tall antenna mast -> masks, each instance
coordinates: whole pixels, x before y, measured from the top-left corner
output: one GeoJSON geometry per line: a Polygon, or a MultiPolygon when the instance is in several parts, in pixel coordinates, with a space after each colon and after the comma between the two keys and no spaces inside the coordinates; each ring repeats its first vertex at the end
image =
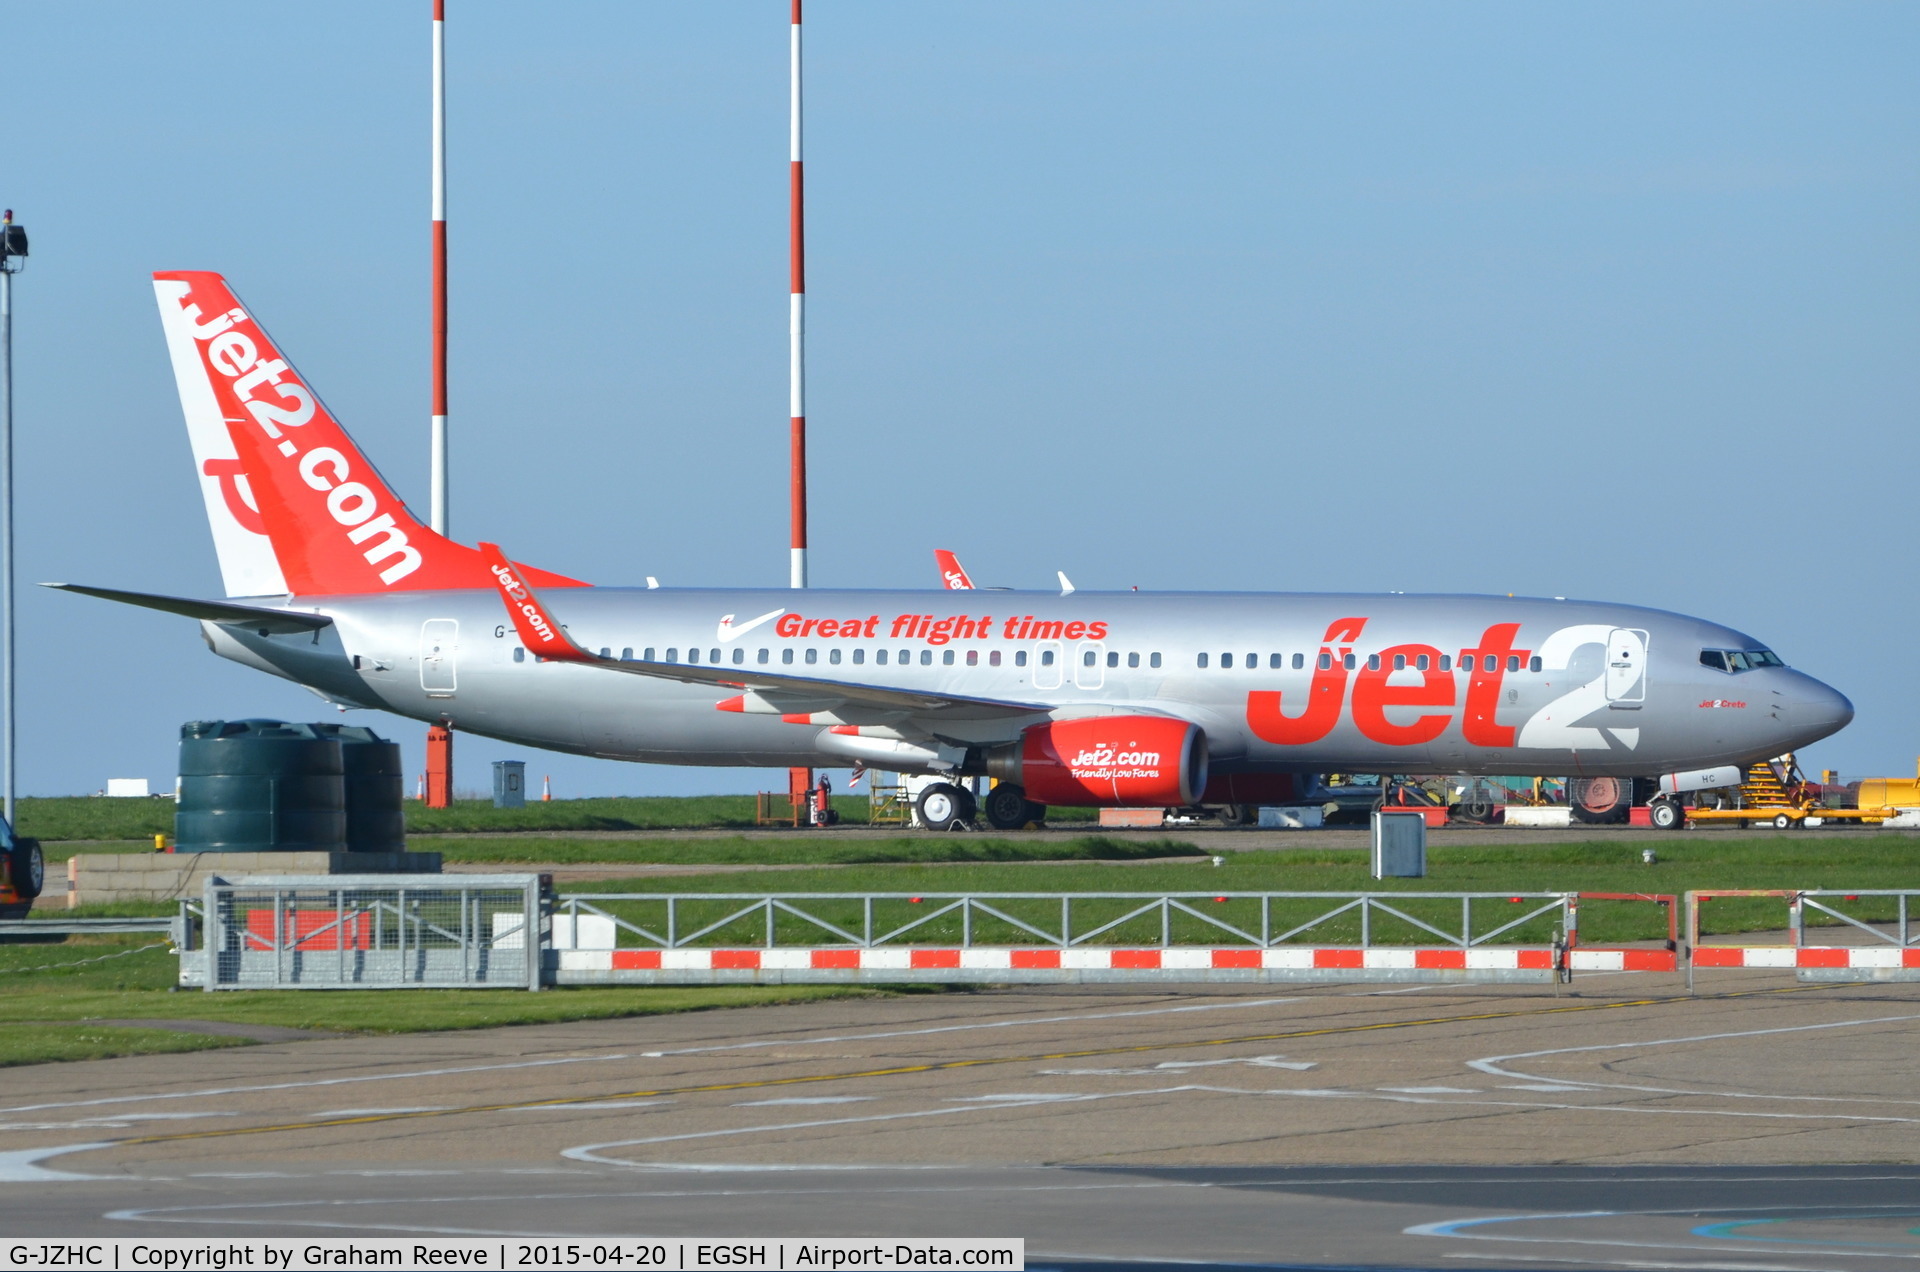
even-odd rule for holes
{"type": "Polygon", "coordinates": [[[448,535],[448,452],[446,371],[447,365],[446,154],[445,121],[444,0],[433,0],[432,43],[432,136],[431,211],[432,292],[432,389],[430,527],[440,535],[448,535]]]}
{"type": "Polygon", "coordinates": [[[790,587],[805,588],[808,583],[806,440],[804,379],[804,231],[803,224],[801,0],[792,0],[790,55],[790,399],[791,448],[791,518],[790,587]]]}

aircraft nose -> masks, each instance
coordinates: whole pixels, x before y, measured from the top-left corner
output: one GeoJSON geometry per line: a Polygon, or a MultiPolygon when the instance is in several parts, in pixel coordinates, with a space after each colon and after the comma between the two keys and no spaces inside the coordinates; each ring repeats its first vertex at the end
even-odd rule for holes
{"type": "Polygon", "coordinates": [[[1792,717],[1795,728],[1805,728],[1814,738],[1824,738],[1844,728],[1854,717],[1854,706],[1844,694],[1808,676],[1794,697],[1792,717]]]}

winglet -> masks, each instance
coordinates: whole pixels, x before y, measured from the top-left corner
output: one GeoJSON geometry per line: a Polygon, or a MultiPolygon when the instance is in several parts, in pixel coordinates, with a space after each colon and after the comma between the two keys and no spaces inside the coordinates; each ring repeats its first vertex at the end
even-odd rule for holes
{"type": "Polygon", "coordinates": [[[482,542],[478,547],[500,593],[521,641],[536,656],[550,660],[590,663],[598,660],[576,645],[523,578],[519,569],[508,561],[498,545],[482,542]]]}
{"type": "Polygon", "coordinates": [[[974,590],[974,585],[955,555],[952,551],[945,549],[936,549],[934,553],[944,587],[949,590],[974,590]]]}

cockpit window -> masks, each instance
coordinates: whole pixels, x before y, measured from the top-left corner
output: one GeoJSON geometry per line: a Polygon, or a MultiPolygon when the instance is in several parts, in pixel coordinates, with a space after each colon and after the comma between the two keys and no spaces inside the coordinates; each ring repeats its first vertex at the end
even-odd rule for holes
{"type": "Polygon", "coordinates": [[[1767,667],[1785,667],[1784,662],[1772,651],[1765,649],[1741,650],[1718,650],[1708,649],[1701,651],[1699,661],[1704,666],[1732,674],[1767,667]]]}

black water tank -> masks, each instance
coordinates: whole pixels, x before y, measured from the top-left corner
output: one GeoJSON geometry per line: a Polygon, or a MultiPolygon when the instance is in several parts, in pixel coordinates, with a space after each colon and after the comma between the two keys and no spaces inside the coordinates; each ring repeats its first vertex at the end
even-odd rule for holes
{"type": "Polygon", "coordinates": [[[347,841],[349,852],[397,853],[406,851],[403,807],[404,775],[399,744],[382,739],[367,727],[315,723],[314,730],[337,739],[342,745],[347,841]]]}
{"type": "Polygon", "coordinates": [[[180,750],[180,795],[176,815],[176,851],[268,852],[273,851],[345,852],[347,825],[342,742],[311,725],[258,720],[195,722],[182,726],[180,750]]]}

